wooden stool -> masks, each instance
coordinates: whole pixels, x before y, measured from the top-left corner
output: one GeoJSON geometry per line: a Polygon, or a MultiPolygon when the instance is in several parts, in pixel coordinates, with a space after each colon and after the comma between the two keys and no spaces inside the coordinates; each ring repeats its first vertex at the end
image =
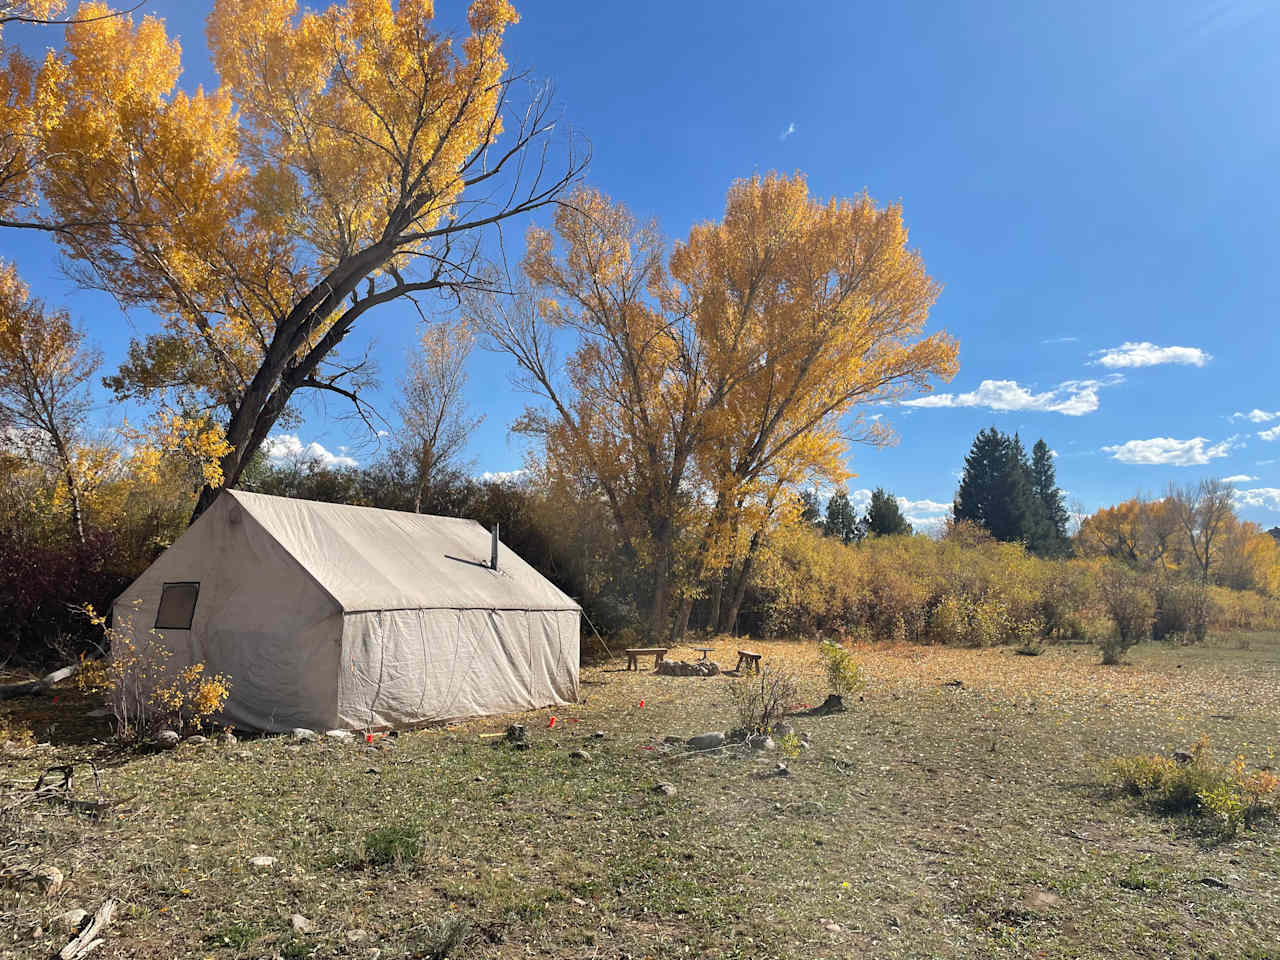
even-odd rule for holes
{"type": "Polygon", "coordinates": [[[708,654],[715,649],[711,647],[693,647],[692,649],[701,652],[700,661],[704,661],[708,659],[708,654]]]}
{"type": "Polygon", "coordinates": [[[644,655],[653,655],[655,658],[655,670],[658,664],[662,662],[669,648],[629,648],[625,650],[626,655],[628,659],[627,670],[638,670],[638,657],[644,655]]]}
{"type": "Polygon", "coordinates": [[[741,672],[744,663],[756,673],[760,673],[762,654],[744,650],[738,650],[739,659],[734,672],[741,672]]]}

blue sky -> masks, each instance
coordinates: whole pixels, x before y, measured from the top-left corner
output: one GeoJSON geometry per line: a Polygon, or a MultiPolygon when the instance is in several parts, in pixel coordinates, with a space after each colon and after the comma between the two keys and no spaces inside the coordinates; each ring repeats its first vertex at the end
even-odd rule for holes
{"type": "MultiPolygon", "coordinates": [[[[960,373],[926,403],[880,410],[901,436],[895,448],[854,450],[852,490],[883,486],[909,501],[908,513],[926,525],[950,503],[965,452],[978,429],[993,424],[1056,449],[1060,485],[1087,509],[1209,476],[1238,477],[1242,515],[1268,526],[1280,523],[1280,388],[1277,342],[1280,122],[1274,93],[1280,74],[1280,8],[1256,2],[911,3],[617,2],[517,2],[524,21],[508,35],[511,62],[553,81],[563,120],[593,143],[589,181],[679,238],[694,222],[718,216],[732,179],[770,170],[804,171],[815,194],[849,196],[865,188],[880,202],[902,199],[913,243],[944,288],[931,320],[960,340],[960,373]]],[[[36,235],[0,234],[0,255],[17,260],[24,277],[48,302],[71,307],[114,367],[131,337],[155,325],[145,313],[125,317],[108,298],[75,290],[58,272],[54,252],[36,235]]],[[[471,400],[486,419],[469,444],[476,473],[519,468],[524,444],[508,428],[528,399],[512,391],[504,358],[481,352],[471,362],[471,400]]],[[[361,335],[376,340],[388,416],[394,382],[418,321],[412,310],[392,307],[373,317],[361,335]]],[[[202,39],[205,4],[162,0],[147,5],[185,39],[186,84],[213,83],[202,39]]],[[[377,453],[334,408],[309,408],[297,441],[365,461],[377,453]]],[[[10,27],[5,35],[31,48],[59,42],[59,34],[10,27]]],[[[459,22],[462,4],[438,0],[442,22],[459,22]]],[[[117,422],[126,411],[103,403],[103,422],[117,422]]]]}

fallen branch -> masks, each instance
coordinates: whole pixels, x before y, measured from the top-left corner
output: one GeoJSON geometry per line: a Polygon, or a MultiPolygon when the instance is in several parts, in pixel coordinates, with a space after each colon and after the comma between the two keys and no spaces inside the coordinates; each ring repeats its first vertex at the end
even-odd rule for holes
{"type": "Polygon", "coordinates": [[[119,902],[113,899],[108,899],[99,908],[90,922],[58,954],[59,960],[76,960],[85,956],[103,942],[98,936],[111,922],[119,902]]]}
{"type": "Polygon", "coordinates": [[[41,695],[47,692],[57,683],[78,673],[80,668],[79,664],[74,664],[55,671],[37,680],[14,684],[0,685],[0,701],[41,695]]]}

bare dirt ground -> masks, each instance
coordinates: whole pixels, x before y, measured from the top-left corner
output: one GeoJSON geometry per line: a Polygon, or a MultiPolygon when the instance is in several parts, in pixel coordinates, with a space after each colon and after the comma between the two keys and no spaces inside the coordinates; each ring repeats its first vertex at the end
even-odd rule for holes
{"type": "MultiPolygon", "coordinates": [[[[0,771],[0,865],[53,864],[65,879],[51,896],[33,883],[0,885],[0,957],[48,957],[69,938],[50,929],[57,914],[118,898],[122,904],[94,957],[430,957],[452,938],[452,957],[1163,957],[1280,958],[1280,828],[1271,823],[1222,843],[1193,821],[1157,817],[1107,789],[1104,767],[1109,756],[1181,748],[1205,733],[1222,759],[1243,752],[1253,766],[1271,765],[1280,742],[1280,637],[1255,635],[1199,648],[1143,645],[1119,668],[1102,668],[1094,647],[1053,647],[1037,658],[1011,651],[872,646],[857,650],[869,684],[843,715],[795,720],[812,744],[788,757],[736,748],[698,756],[663,740],[734,726],[727,678],[672,678],[622,671],[620,662],[583,668],[582,704],[419,731],[369,743],[295,742],[286,737],[182,747],[171,753],[113,755],[91,741],[108,733],[73,687],[41,699],[0,704],[0,737],[26,726],[43,746],[10,746],[0,771]],[[97,818],[57,802],[23,802],[40,773],[56,763],[76,763],[73,797],[97,799],[88,759],[99,766],[102,796],[119,803],[97,818]],[[498,734],[513,720],[528,726],[532,748],[517,752],[498,734]]],[[[795,673],[803,702],[817,704],[826,692],[814,644],[751,643],[769,667],[795,673]]],[[[725,640],[711,657],[732,667],[737,645],[725,640]]]]}

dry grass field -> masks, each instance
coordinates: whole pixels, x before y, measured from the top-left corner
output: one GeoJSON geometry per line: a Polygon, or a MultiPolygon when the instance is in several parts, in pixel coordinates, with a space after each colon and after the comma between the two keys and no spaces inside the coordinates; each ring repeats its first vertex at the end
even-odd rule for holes
{"type": "MultiPolygon", "coordinates": [[[[670,678],[623,671],[619,662],[583,668],[583,702],[572,708],[476,721],[363,743],[297,742],[285,737],[181,747],[170,753],[113,755],[90,741],[107,733],[72,688],[47,699],[0,704],[0,738],[28,726],[42,746],[9,746],[1,776],[0,863],[54,864],[66,878],[55,894],[11,884],[0,889],[0,957],[48,957],[67,940],[50,922],[72,907],[93,911],[108,896],[122,903],[95,958],[514,957],[1162,957],[1280,958],[1280,827],[1267,823],[1226,842],[1188,819],[1160,817],[1106,787],[1105,763],[1116,754],[1172,751],[1207,734],[1217,755],[1267,767],[1280,743],[1280,637],[1257,635],[1201,648],[1141,645],[1122,667],[1102,668],[1095,647],[1052,647],[1036,658],[1008,650],[872,646],[856,651],[869,683],[845,714],[795,720],[810,749],[756,753],[738,747],[696,756],[663,740],[734,725],[727,678],[670,678]],[[56,763],[77,762],[72,796],[97,799],[88,759],[97,758],[103,796],[118,803],[98,819],[57,802],[23,802],[40,773],[56,763]],[[532,747],[518,752],[499,735],[512,720],[528,725],[532,747]]],[[[796,674],[804,702],[818,704],[826,692],[813,644],[754,644],[769,666],[796,674]]],[[[732,667],[734,646],[722,642],[711,657],[732,667]]]]}

